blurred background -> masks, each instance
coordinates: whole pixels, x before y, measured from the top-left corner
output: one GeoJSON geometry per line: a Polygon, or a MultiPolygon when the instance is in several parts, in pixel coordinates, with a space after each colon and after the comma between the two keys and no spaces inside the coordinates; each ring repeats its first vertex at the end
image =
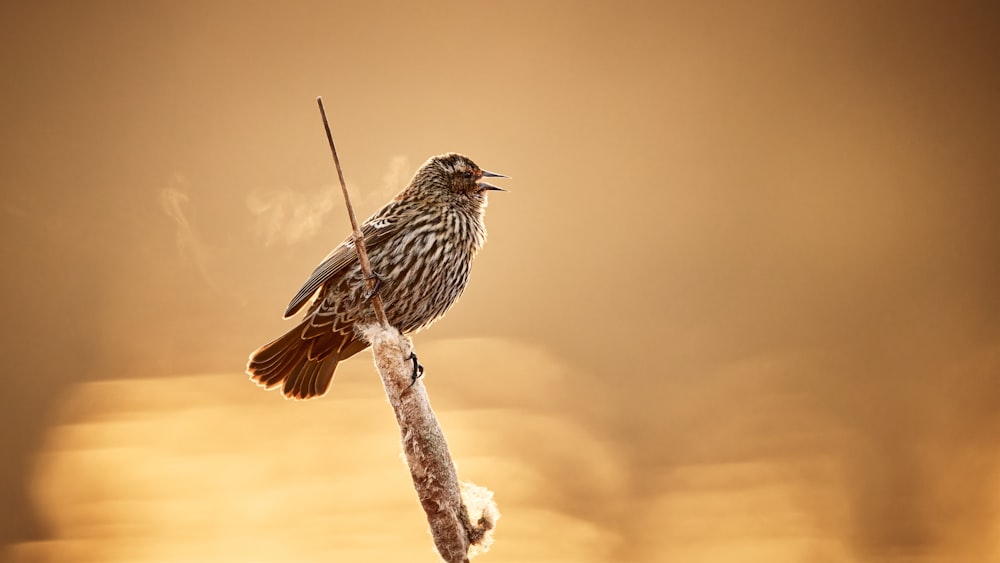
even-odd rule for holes
{"type": "Polygon", "coordinates": [[[453,150],[512,178],[489,200],[489,239],[462,300],[442,322],[415,337],[429,388],[462,478],[492,488],[502,514],[487,561],[646,562],[1000,562],[1000,220],[999,19],[982,4],[873,2],[147,2],[95,1],[4,2],[0,8],[0,206],[4,387],[0,402],[0,559],[15,562],[263,562],[437,560],[401,456],[395,422],[367,353],[344,363],[327,397],[296,403],[254,387],[242,372],[248,353],[292,326],[280,314],[315,265],[349,230],[314,99],[324,96],[358,213],[366,217],[400,189],[426,157],[453,150]]]}

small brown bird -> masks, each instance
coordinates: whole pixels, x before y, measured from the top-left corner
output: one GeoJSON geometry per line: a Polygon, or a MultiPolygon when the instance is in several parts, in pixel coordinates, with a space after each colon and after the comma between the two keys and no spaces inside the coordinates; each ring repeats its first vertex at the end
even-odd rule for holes
{"type": "MultiPolygon", "coordinates": [[[[421,166],[406,187],[396,197],[370,217],[361,226],[373,272],[378,278],[377,290],[382,299],[388,323],[405,333],[421,330],[443,316],[463,292],[468,280],[472,261],[487,239],[484,217],[487,204],[486,191],[502,189],[481,181],[482,177],[507,177],[480,169],[471,159],[459,154],[451,153],[432,157],[421,166]]],[[[320,263],[286,309],[285,318],[292,316],[318,291],[302,322],[285,335],[251,353],[246,370],[254,382],[268,389],[280,387],[287,398],[306,399],[324,395],[330,386],[337,363],[367,348],[369,344],[355,332],[356,323],[375,320],[352,236],[347,238],[320,263]]]]}

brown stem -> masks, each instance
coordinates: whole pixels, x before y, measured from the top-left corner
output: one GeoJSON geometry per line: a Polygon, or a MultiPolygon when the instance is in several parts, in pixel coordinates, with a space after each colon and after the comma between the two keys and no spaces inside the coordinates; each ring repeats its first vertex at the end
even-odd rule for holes
{"type": "Polygon", "coordinates": [[[385,313],[381,297],[376,290],[377,281],[373,273],[367,254],[363,235],[359,227],[346,184],[328,120],[323,103],[322,97],[317,97],[317,101],[339,179],[353,231],[353,236],[362,271],[366,280],[368,291],[373,293],[371,300],[372,306],[379,322],[385,327],[389,326],[385,313]]]}

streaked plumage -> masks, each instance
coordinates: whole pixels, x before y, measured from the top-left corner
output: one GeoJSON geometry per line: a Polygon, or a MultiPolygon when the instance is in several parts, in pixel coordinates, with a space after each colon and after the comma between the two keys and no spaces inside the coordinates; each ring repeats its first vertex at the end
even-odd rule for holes
{"type": "MultiPolygon", "coordinates": [[[[391,201],[365,221],[361,226],[373,271],[381,278],[379,288],[388,321],[404,333],[422,330],[445,314],[462,293],[468,280],[472,260],[487,238],[484,220],[487,190],[500,189],[479,180],[484,176],[501,176],[483,171],[466,156],[450,153],[431,158],[421,166],[407,186],[391,201]]],[[[365,349],[368,345],[355,332],[355,323],[372,321],[375,317],[370,304],[365,298],[366,288],[352,237],[348,237],[322,261],[290,303],[285,313],[286,318],[297,313],[315,293],[316,297],[300,324],[278,339],[261,347],[250,356],[246,371],[257,384],[269,389],[280,387],[286,397],[300,399],[323,395],[329,388],[337,363],[365,349]]]]}

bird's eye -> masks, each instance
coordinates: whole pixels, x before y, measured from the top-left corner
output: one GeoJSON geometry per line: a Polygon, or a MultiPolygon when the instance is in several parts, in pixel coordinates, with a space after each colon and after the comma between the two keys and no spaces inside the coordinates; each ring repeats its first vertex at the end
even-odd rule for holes
{"type": "Polygon", "coordinates": [[[474,175],[473,175],[472,171],[467,170],[467,171],[464,172],[463,175],[465,179],[472,179],[474,175]]]}

